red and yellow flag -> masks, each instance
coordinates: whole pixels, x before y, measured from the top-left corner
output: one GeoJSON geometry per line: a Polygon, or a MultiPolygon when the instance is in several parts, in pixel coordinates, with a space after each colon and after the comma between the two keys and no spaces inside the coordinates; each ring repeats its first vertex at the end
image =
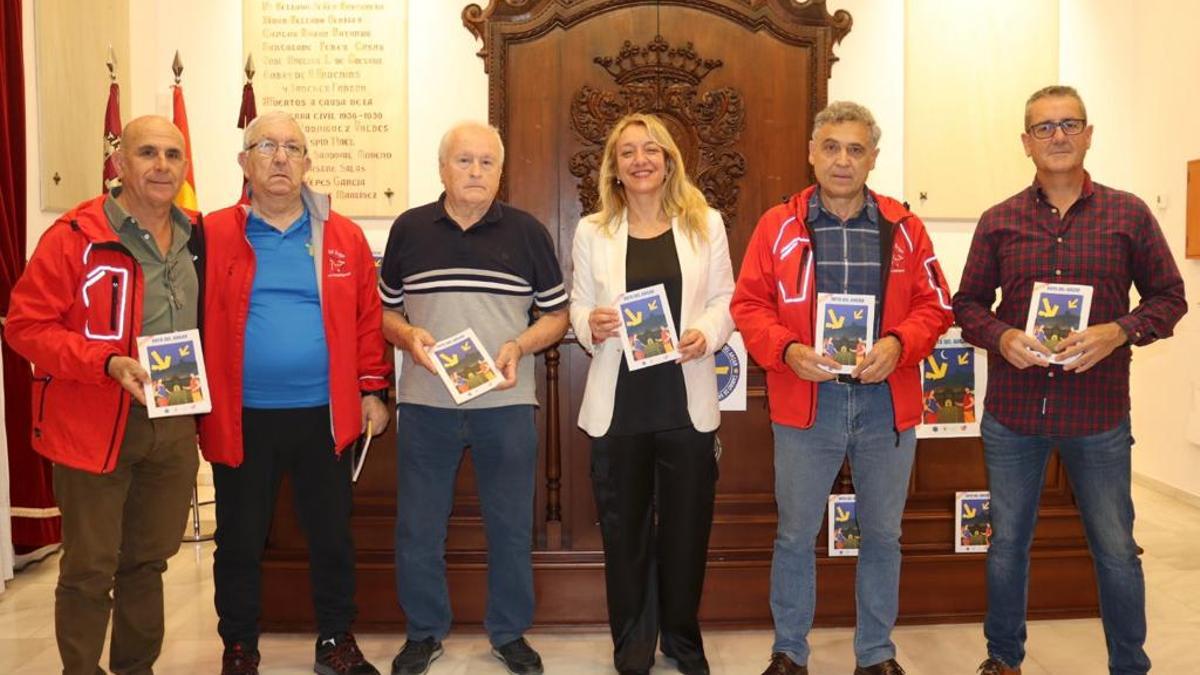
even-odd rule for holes
{"type": "Polygon", "coordinates": [[[193,169],[190,136],[184,99],[181,85],[173,85],[173,122],[183,135],[185,150],[185,157],[188,163],[185,180],[175,198],[175,204],[185,209],[198,210],[198,206],[193,169]]]}

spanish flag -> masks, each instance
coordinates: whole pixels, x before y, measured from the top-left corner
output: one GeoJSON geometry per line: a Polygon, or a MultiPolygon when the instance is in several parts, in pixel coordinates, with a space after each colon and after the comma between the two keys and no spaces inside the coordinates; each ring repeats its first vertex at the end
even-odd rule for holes
{"type": "Polygon", "coordinates": [[[185,155],[188,163],[185,180],[175,198],[175,204],[185,209],[198,210],[193,169],[190,136],[184,99],[181,85],[175,84],[173,88],[173,121],[184,137],[185,155]]]}

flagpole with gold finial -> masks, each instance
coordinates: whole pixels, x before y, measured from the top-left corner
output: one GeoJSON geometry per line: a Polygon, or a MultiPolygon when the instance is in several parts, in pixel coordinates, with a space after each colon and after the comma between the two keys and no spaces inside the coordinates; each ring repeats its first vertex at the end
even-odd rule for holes
{"type": "Polygon", "coordinates": [[[172,64],[172,70],[174,75],[173,96],[173,122],[180,131],[184,140],[185,157],[187,161],[185,178],[174,200],[176,204],[182,208],[193,210],[197,210],[198,206],[192,159],[192,148],[186,110],[181,82],[183,66],[179,51],[176,50],[172,64]]]}

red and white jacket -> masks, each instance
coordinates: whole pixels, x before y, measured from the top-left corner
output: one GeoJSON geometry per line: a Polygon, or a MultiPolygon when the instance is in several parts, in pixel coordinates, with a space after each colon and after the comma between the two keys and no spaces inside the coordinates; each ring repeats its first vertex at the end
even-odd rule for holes
{"type": "MultiPolygon", "coordinates": [[[[137,357],[136,338],[142,331],[144,277],[140,264],[122,244],[104,212],[105,195],[85,201],[62,215],[44,234],[10,297],[10,308],[4,332],[6,342],[34,365],[32,395],[32,445],[37,452],[53,462],[93,473],[109,473],[116,467],[132,397],[106,372],[110,356],[137,357]]],[[[190,248],[195,262],[202,253],[203,236],[197,213],[185,212],[194,222],[190,248]]],[[[201,263],[196,262],[202,289],[203,282],[201,263]]]]}
{"type": "MultiPolygon", "coordinates": [[[[817,407],[817,384],[797,377],[783,359],[785,348],[794,341],[813,346],[816,318],[815,262],[812,238],[807,225],[807,203],[816,186],[812,186],[767,211],[760,219],[747,247],[730,309],[751,356],[765,370],[771,419],[776,423],[807,429],[814,423],[817,407]]],[[[903,431],[920,423],[922,407],[919,362],[931,353],[937,339],[952,324],[951,295],[923,223],[900,202],[871,192],[880,210],[881,273],[883,281],[881,335],[894,335],[903,346],[896,369],[887,379],[894,405],[896,430],[903,431]]]]}
{"type": "MultiPolygon", "coordinates": [[[[329,359],[330,413],[335,452],[340,453],[361,434],[361,392],[387,389],[391,368],[385,360],[385,345],[374,261],[361,227],[329,209],[329,198],[304,188],[302,195],[311,217],[313,242],[322,242],[314,260],[329,359]]],[[[242,203],[210,214],[206,219],[207,249],[205,302],[201,329],[213,408],[211,414],[199,418],[200,448],[208,461],[236,467],[243,461],[242,397],[245,331],[256,264],[254,252],[244,233],[250,204],[242,203]]]]}

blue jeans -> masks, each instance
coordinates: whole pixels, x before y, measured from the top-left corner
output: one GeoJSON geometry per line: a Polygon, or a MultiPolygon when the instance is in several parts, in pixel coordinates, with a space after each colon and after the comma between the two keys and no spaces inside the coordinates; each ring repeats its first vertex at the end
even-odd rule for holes
{"type": "Polygon", "coordinates": [[[1024,660],[1030,552],[1047,462],[1052,448],[1057,447],[1071,484],[1081,514],[1098,581],[1101,614],[1109,655],[1109,670],[1114,675],[1142,675],[1150,669],[1150,661],[1143,648],[1146,634],[1144,578],[1133,533],[1134,513],[1130,490],[1132,437],[1128,418],[1109,431],[1083,437],[1050,437],[1017,434],[985,412],[981,425],[991,496],[991,515],[994,532],[987,558],[988,610],[984,626],[989,655],[1014,668],[1024,660]]]}
{"type": "Polygon", "coordinates": [[[445,545],[457,474],[465,446],[470,446],[488,547],[488,591],[484,626],[493,645],[499,646],[520,638],[532,623],[534,604],[531,552],[537,442],[533,406],[521,405],[465,410],[400,404],[397,411],[397,506],[395,557],[397,595],[407,620],[407,638],[416,640],[432,637],[440,641],[451,631],[452,615],[446,579],[445,545]]]}
{"type": "Polygon", "coordinates": [[[815,542],[825,519],[828,495],[844,459],[848,456],[852,467],[861,540],[856,575],[857,623],[853,648],[859,665],[870,666],[894,657],[896,648],[890,637],[898,611],[901,522],[915,450],[915,431],[896,432],[889,385],[854,385],[829,382],[819,384],[816,422],[807,430],[774,423],[775,451],[775,487],[779,521],[772,563],[770,600],[775,629],[774,651],[786,653],[796,664],[806,664],[810,653],[807,637],[812,625],[815,606],[815,542]]]}

